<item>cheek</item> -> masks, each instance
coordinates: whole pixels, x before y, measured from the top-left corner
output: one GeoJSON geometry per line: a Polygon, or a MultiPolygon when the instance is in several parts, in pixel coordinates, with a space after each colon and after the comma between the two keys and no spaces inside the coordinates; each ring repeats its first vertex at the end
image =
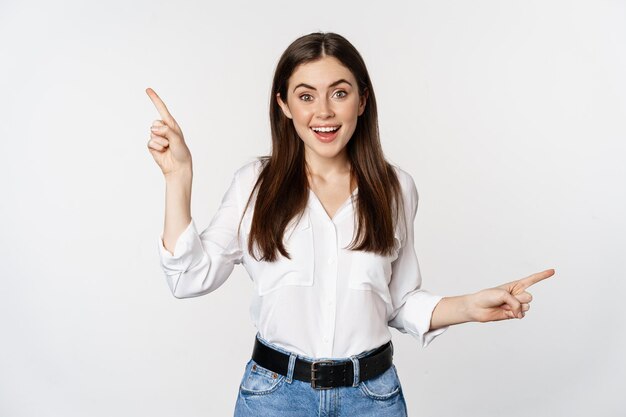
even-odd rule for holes
{"type": "Polygon", "coordinates": [[[295,105],[294,107],[293,105],[294,112],[300,120],[308,116],[311,112],[311,111],[307,106],[301,105],[295,105]]]}
{"type": "Polygon", "coordinates": [[[301,112],[292,110],[292,119],[291,121],[298,135],[301,137],[307,133],[309,123],[306,119],[306,115],[301,112]]]}
{"type": "Polygon", "coordinates": [[[344,106],[342,108],[341,112],[343,117],[347,119],[355,119],[358,117],[359,109],[359,103],[358,99],[353,99],[355,100],[352,100],[344,106]]]}
{"type": "Polygon", "coordinates": [[[293,120],[296,125],[304,125],[302,126],[308,128],[308,126],[312,116],[311,112],[306,110],[307,109],[302,109],[294,108],[292,111],[293,120]]]}
{"type": "Polygon", "coordinates": [[[346,130],[345,134],[347,139],[345,140],[350,141],[356,129],[356,123],[354,123],[347,129],[346,130]]]}

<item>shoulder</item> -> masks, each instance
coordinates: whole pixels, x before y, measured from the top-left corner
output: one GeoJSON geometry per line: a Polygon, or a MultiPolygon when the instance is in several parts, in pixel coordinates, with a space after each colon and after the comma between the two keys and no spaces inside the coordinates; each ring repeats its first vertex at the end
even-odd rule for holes
{"type": "Polygon", "coordinates": [[[255,158],[246,162],[238,168],[235,171],[233,180],[243,195],[249,195],[254,187],[261,172],[265,164],[265,159],[262,157],[255,157],[255,158]]]}
{"type": "Polygon", "coordinates": [[[255,158],[246,162],[235,170],[233,177],[233,185],[237,191],[239,197],[239,201],[245,203],[252,194],[255,185],[264,165],[264,161],[262,157],[255,157],[255,158]]]}
{"type": "Polygon", "coordinates": [[[404,169],[393,163],[389,163],[390,165],[394,170],[400,182],[404,184],[405,185],[414,182],[412,175],[407,171],[404,169]]]}
{"type": "Polygon", "coordinates": [[[235,171],[234,176],[240,181],[244,183],[255,182],[262,169],[263,165],[262,159],[257,157],[245,163],[241,166],[235,171]]]}
{"type": "Polygon", "coordinates": [[[406,201],[410,202],[410,204],[415,205],[417,204],[418,196],[417,188],[413,176],[409,172],[403,169],[397,165],[390,163],[395,172],[401,187],[403,196],[406,201]]]}

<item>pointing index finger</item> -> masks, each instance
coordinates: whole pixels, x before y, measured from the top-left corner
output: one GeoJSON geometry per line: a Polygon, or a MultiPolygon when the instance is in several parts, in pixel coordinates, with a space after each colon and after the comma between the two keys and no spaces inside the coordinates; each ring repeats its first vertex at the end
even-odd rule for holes
{"type": "Polygon", "coordinates": [[[173,127],[174,123],[175,123],[174,119],[163,102],[153,89],[147,87],[146,92],[157,109],[162,119],[165,123],[171,127],[173,127]]]}
{"type": "Polygon", "coordinates": [[[537,273],[533,274],[523,279],[522,281],[524,285],[524,289],[534,284],[550,277],[554,275],[555,271],[554,269],[550,269],[537,273]]]}

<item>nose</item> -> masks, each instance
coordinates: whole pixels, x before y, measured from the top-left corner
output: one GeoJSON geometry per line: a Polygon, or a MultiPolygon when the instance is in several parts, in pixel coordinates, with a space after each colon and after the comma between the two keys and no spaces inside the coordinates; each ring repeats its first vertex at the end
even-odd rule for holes
{"type": "Polygon", "coordinates": [[[330,105],[328,99],[322,99],[318,101],[319,104],[317,114],[319,118],[324,118],[322,119],[333,117],[334,115],[334,111],[333,113],[332,108],[330,105]]]}

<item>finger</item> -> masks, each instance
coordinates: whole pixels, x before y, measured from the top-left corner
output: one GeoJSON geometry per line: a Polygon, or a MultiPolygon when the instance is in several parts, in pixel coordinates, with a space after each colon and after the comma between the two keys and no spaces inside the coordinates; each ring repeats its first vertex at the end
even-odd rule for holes
{"type": "Polygon", "coordinates": [[[164,147],[170,146],[169,145],[169,141],[165,138],[159,136],[153,135],[151,135],[151,140],[160,145],[164,147]]]}
{"type": "Polygon", "coordinates": [[[521,317],[518,317],[514,316],[513,312],[509,311],[506,311],[505,316],[509,319],[519,319],[525,317],[525,314],[527,313],[523,312],[521,313],[521,317]]]}
{"type": "Polygon", "coordinates": [[[155,150],[160,152],[164,151],[166,147],[160,144],[155,140],[151,139],[148,143],[148,147],[150,151],[155,150]]]}
{"type": "Polygon", "coordinates": [[[163,122],[159,120],[155,120],[151,126],[150,127],[150,132],[155,134],[159,134],[160,129],[166,126],[163,122]]]}
{"type": "Polygon", "coordinates": [[[164,123],[172,127],[174,126],[175,122],[174,118],[169,112],[166,106],[159,96],[156,93],[153,89],[147,87],[146,92],[157,109],[164,123]]]}
{"type": "MultiPolygon", "coordinates": [[[[521,304],[522,308],[522,312],[528,311],[530,309],[530,305],[526,303],[523,303],[521,304]]],[[[505,304],[500,307],[503,309],[509,311],[511,311],[511,307],[506,304],[505,304]]]]}
{"type": "Polygon", "coordinates": [[[529,292],[525,291],[524,292],[514,295],[521,303],[527,303],[531,302],[533,298],[531,294],[529,292]]]}
{"type": "Polygon", "coordinates": [[[502,301],[510,308],[510,312],[512,313],[514,317],[519,318],[523,317],[521,304],[515,297],[510,294],[504,292],[502,296],[503,300],[502,301]]]}
{"type": "Polygon", "coordinates": [[[166,124],[161,120],[157,120],[159,119],[155,120],[154,120],[151,126],[152,127],[164,126],[166,124]]]}
{"type": "Polygon", "coordinates": [[[169,126],[165,125],[163,126],[155,126],[151,127],[151,136],[157,136],[161,137],[166,138],[170,141],[175,141],[177,144],[181,139],[177,132],[169,126]]]}
{"type": "Polygon", "coordinates": [[[526,288],[534,284],[550,277],[555,274],[555,269],[549,269],[538,273],[533,274],[519,281],[525,289],[526,288]]]}

